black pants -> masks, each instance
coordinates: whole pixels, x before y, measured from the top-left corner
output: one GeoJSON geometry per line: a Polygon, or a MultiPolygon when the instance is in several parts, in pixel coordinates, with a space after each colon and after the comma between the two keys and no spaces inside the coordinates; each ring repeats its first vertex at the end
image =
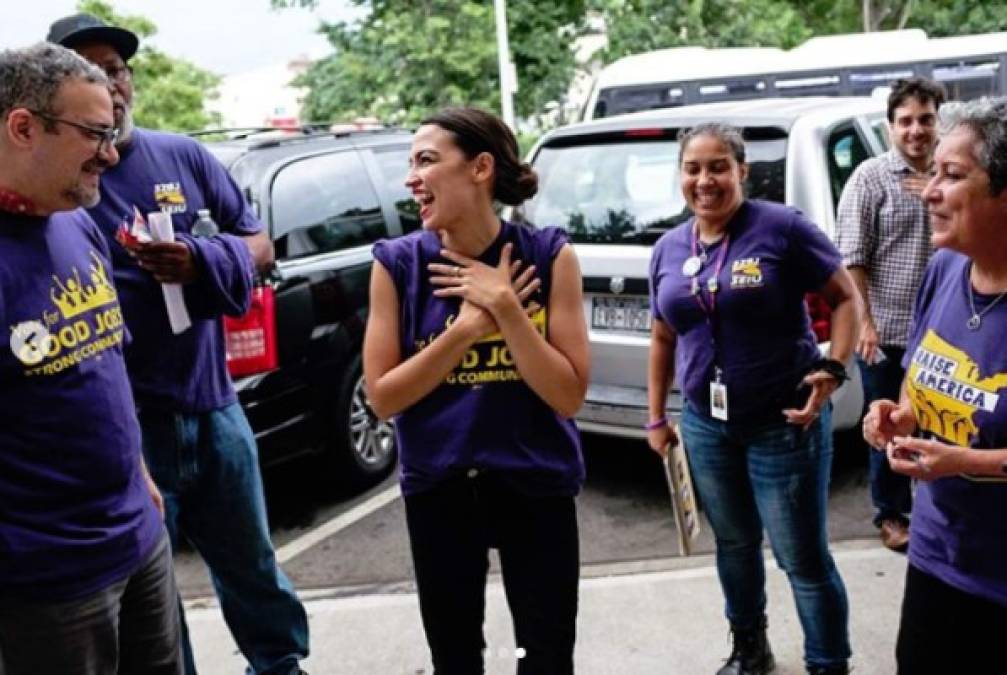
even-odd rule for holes
{"type": "Polygon", "coordinates": [[[7,675],[182,675],[177,592],[168,540],[166,535],[148,558],[133,574],[85,598],[61,603],[0,602],[0,672],[7,675]]]}
{"type": "MultiPolygon", "coordinates": [[[[404,498],[422,617],[436,675],[475,675],[483,673],[483,624],[489,547],[498,548],[505,592],[514,623],[519,675],[572,675],[578,598],[579,548],[574,497],[530,497],[518,492],[497,476],[482,474],[453,480],[426,492],[404,498]]],[[[491,645],[486,653],[499,659],[500,645],[491,645]]]]}
{"type": "Polygon", "coordinates": [[[1007,675],[1007,607],[962,591],[910,565],[908,569],[896,653],[899,675],[1007,675]]]}

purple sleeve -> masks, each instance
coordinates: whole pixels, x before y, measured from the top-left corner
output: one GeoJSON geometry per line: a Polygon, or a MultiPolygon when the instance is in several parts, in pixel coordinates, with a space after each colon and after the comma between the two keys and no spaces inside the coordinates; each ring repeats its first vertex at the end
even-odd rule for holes
{"type": "Polygon", "coordinates": [[[548,259],[554,260],[561,250],[569,241],[569,234],[564,230],[557,227],[546,227],[541,230],[545,241],[545,246],[548,259]]]}
{"type": "Polygon", "coordinates": [[[795,210],[791,219],[787,234],[787,252],[786,259],[789,267],[796,271],[796,279],[803,291],[807,292],[819,290],[842,265],[842,259],[837,249],[821,229],[795,210]]]}
{"type": "Polygon", "coordinates": [[[407,236],[392,240],[388,239],[380,240],[373,245],[372,254],[375,260],[385,267],[391,277],[396,288],[401,297],[405,295],[406,275],[403,264],[407,249],[405,245],[407,236]]]}
{"type": "Polygon", "coordinates": [[[659,309],[658,300],[658,276],[662,263],[664,247],[660,239],[652,249],[652,254],[650,262],[649,277],[649,300],[652,317],[664,322],[665,320],[659,309]]]}
{"type": "Polygon", "coordinates": [[[255,274],[254,260],[243,237],[263,231],[262,224],[254,214],[237,185],[220,162],[201,145],[195,142],[190,146],[192,153],[190,164],[199,179],[204,202],[214,220],[221,229],[221,234],[208,238],[196,238],[184,233],[177,234],[177,239],[186,243],[192,252],[200,269],[200,278],[185,288],[187,305],[197,318],[211,318],[222,315],[239,316],[248,311],[255,274]]]}
{"type": "Polygon", "coordinates": [[[191,162],[195,170],[199,172],[201,180],[200,186],[205,204],[221,231],[241,236],[248,236],[264,230],[263,225],[253,211],[236,183],[221,163],[199,143],[193,142],[194,155],[191,162]]]}
{"type": "Polygon", "coordinates": [[[206,238],[196,238],[187,233],[177,233],[176,239],[186,244],[192,252],[200,271],[200,276],[197,281],[185,287],[186,304],[196,318],[212,318],[222,315],[238,317],[247,312],[250,306],[251,294],[255,278],[254,262],[247,244],[242,237],[226,233],[206,238]]]}
{"type": "Polygon", "coordinates": [[[393,241],[383,239],[375,243],[372,248],[372,256],[379,262],[394,276],[397,258],[396,251],[396,247],[393,241]]]}

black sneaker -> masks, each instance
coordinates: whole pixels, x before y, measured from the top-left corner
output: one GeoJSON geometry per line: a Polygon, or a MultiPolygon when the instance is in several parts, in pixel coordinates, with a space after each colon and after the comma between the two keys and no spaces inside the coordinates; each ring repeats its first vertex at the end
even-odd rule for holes
{"type": "Polygon", "coordinates": [[[775,669],[775,661],[766,634],[766,619],[763,618],[759,627],[753,630],[743,631],[732,626],[733,649],[724,666],[719,669],[716,675],[767,675],[775,669]]]}

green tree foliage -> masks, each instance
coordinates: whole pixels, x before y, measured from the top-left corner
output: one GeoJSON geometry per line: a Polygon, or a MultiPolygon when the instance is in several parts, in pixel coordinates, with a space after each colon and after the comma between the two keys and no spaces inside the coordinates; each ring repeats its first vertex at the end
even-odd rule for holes
{"type": "MultiPolygon", "coordinates": [[[[470,104],[499,109],[499,86],[493,4],[485,1],[455,0],[352,0],[370,13],[358,23],[325,24],[322,29],[335,49],[332,55],[316,63],[297,83],[309,87],[304,113],[306,119],[333,120],[367,115],[394,122],[414,123],[434,110],[449,105],[470,104]]],[[[514,103],[518,114],[525,117],[541,112],[547,103],[563,96],[574,73],[573,43],[585,17],[585,2],[578,0],[509,0],[507,16],[512,55],[520,84],[514,103]]]]}
{"type": "Polygon", "coordinates": [[[606,63],[626,55],[655,49],[684,46],[725,47],[752,46],[791,47],[810,37],[814,31],[794,7],[794,3],[783,0],[595,0],[594,7],[604,17],[607,28],[608,45],[601,56],[606,63]]]}
{"type": "Polygon", "coordinates": [[[857,32],[864,30],[865,25],[877,26],[880,30],[889,30],[901,27],[924,29],[930,37],[950,36],[1002,31],[1007,30],[1007,4],[982,0],[869,0],[865,8],[864,0],[794,0],[790,3],[815,34],[827,34],[857,32]]]}
{"type": "Polygon", "coordinates": [[[608,27],[609,45],[601,56],[606,64],[624,55],[655,49],[690,45],[716,47],[764,46],[790,48],[814,35],[860,32],[867,25],[873,29],[920,28],[933,37],[1007,30],[1007,5],[978,0],[813,0],[593,0],[591,7],[603,16],[608,27]]]}
{"type": "Polygon", "coordinates": [[[220,77],[185,60],[173,57],[149,45],[146,39],[157,33],[155,24],[143,16],[117,14],[110,3],[100,0],[80,0],[77,10],[98,16],[110,24],[126,28],[141,37],[141,48],[129,63],[133,67],[136,92],[134,103],[134,116],[137,124],[144,127],[173,131],[187,131],[220,124],[220,115],[205,110],[205,102],[217,96],[216,89],[220,81],[220,77]]]}
{"type": "MultiPolygon", "coordinates": [[[[860,32],[866,23],[884,29],[922,27],[931,37],[1007,30],[1007,4],[973,0],[708,0],[507,0],[511,52],[518,74],[519,88],[515,103],[519,117],[539,116],[550,102],[561,102],[575,73],[573,42],[585,29],[588,15],[603,20],[609,45],[597,56],[604,64],[631,53],[677,46],[735,47],[748,46],[792,47],[815,35],[860,32]]],[[[349,0],[370,13],[360,22],[328,24],[320,28],[334,47],[333,55],[318,62],[297,82],[308,88],[304,115],[306,119],[331,120],[368,116],[409,125],[441,106],[465,103],[500,109],[493,3],[486,0],[349,0]]],[[[273,8],[317,7],[317,0],[269,0],[273,8]]]]}
{"type": "Polygon", "coordinates": [[[922,28],[931,36],[950,36],[1003,31],[1007,31],[1007,4],[1000,2],[992,2],[981,0],[916,0],[906,26],[922,28]]]}

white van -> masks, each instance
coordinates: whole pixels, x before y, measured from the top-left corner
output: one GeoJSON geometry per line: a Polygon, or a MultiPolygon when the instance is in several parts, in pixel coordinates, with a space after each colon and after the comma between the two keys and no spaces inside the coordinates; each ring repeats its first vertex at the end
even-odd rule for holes
{"type": "Polygon", "coordinates": [[[720,101],[770,97],[815,96],[866,96],[896,79],[916,75],[930,77],[943,83],[952,99],[964,100],[984,95],[1007,94],[1007,32],[932,39],[919,29],[815,37],[788,51],[772,48],[722,48],[685,47],[659,50],[624,57],[603,68],[597,76],[581,118],[587,120],[638,111],[720,101]]]}

